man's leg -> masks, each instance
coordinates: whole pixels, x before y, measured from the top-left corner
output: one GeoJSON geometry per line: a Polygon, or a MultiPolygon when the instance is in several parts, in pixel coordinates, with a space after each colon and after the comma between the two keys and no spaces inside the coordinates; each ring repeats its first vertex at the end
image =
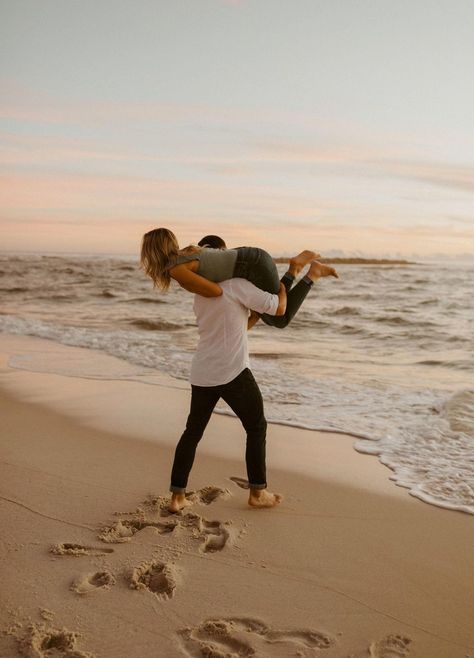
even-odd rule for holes
{"type": "Polygon", "coordinates": [[[280,502],[281,496],[267,492],[266,471],[266,432],[267,424],[264,414],[263,401],[260,390],[250,370],[246,368],[233,380],[229,383],[220,387],[220,395],[225,400],[240,419],[247,433],[246,450],[246,460],[247,472],[250,488],[249,504],[258,507],[272,507],[280,502]]]}
{"type": "Polygon", "coordinates": [[[170,489],[172,496],[170,511],[178,511],[189,504],[185,497],[185,493],[189,475],[194,461],[197,446],[209,421],[210,417],[219,397],[218,387],[206,387],[192,386],[191,406],[185,429],[176,447],[171,476],[171,482],[170,489]]]}

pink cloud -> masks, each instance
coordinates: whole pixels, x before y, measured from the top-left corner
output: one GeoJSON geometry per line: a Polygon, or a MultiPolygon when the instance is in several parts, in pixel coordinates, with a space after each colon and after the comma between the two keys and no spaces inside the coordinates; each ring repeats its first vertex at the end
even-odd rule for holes
{"type": "MultiPolygon", "coordinates": [[[[81,217],[85,214],[91,217],[109,219],[116,217],[173,216],[187,213],[192,217],[208,216],[257,222],[269,217],[287,218],[292,217],[312,216],[331,208],[331,204],[303,198],[297,193],[285,190],[277,190],[272,186],[259,186],[220,184],[193,181],[163,180],[158,178],[117,175],[108,175],[7,173],[0,176],[0,195],[3,217],[36,216],[59,216],[63,212],[63,219],[81,217]]],[[[343,207],[337,203],[333,207],[343,207]]]]}
{"type": "Polygon", "coordinates": [[[378,169],[387,176],[422,182],[441,187],[453,188],[469,192],[474,192],[474,168],[469,166],[463,166],[440,163],[413,161],[397,161],[381,160],[374,163],[378,169]]]}

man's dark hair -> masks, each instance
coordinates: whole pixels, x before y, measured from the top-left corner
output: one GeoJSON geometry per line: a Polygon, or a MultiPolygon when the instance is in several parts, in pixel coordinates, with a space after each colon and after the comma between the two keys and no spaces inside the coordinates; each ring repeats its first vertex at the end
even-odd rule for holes
{"type": "Polygon", "coordinates": [[[227,248],[225,241],[221,237],[214,235],[207,235],[201,239],[198,243],[199,246],[204,247],[208,247],[212,248],[217,249],[227,248]]]}

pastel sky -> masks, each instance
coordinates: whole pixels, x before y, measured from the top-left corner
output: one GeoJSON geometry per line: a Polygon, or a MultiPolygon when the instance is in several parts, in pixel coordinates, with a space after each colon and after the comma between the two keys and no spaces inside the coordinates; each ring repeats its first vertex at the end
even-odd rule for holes
{"type": "Polygon", "coordinates": [[[474,255],[473,178],[473,124],[474,2],[465,0],[114,0],[0,0],[0,250],[137,254],[142,233],[157,225],[173,229],[183,246],[207,233],[220,233],[230,245],[260,245],[278,256],[309,247],[324,253],[376,256],[474,255]]]}

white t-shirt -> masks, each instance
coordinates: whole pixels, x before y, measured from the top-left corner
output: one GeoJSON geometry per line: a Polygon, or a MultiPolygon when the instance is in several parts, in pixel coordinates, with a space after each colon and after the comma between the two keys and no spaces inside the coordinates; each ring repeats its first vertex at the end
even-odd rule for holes
{"type": "Polygon", "coordinates": [[[198,325],[199,341],[192,363],[190,377],[191,384],[204,387],[221,385],[230,382],[244,369],[249,366],[249,360],[247,334],[248,308],[266,314],[275,315],[279,304],[278,296],[261,290],[245,279],[234,278],[219,283],[224,293],[218,297],[208,298],[195,294],[194,309],[198,325]]]}

